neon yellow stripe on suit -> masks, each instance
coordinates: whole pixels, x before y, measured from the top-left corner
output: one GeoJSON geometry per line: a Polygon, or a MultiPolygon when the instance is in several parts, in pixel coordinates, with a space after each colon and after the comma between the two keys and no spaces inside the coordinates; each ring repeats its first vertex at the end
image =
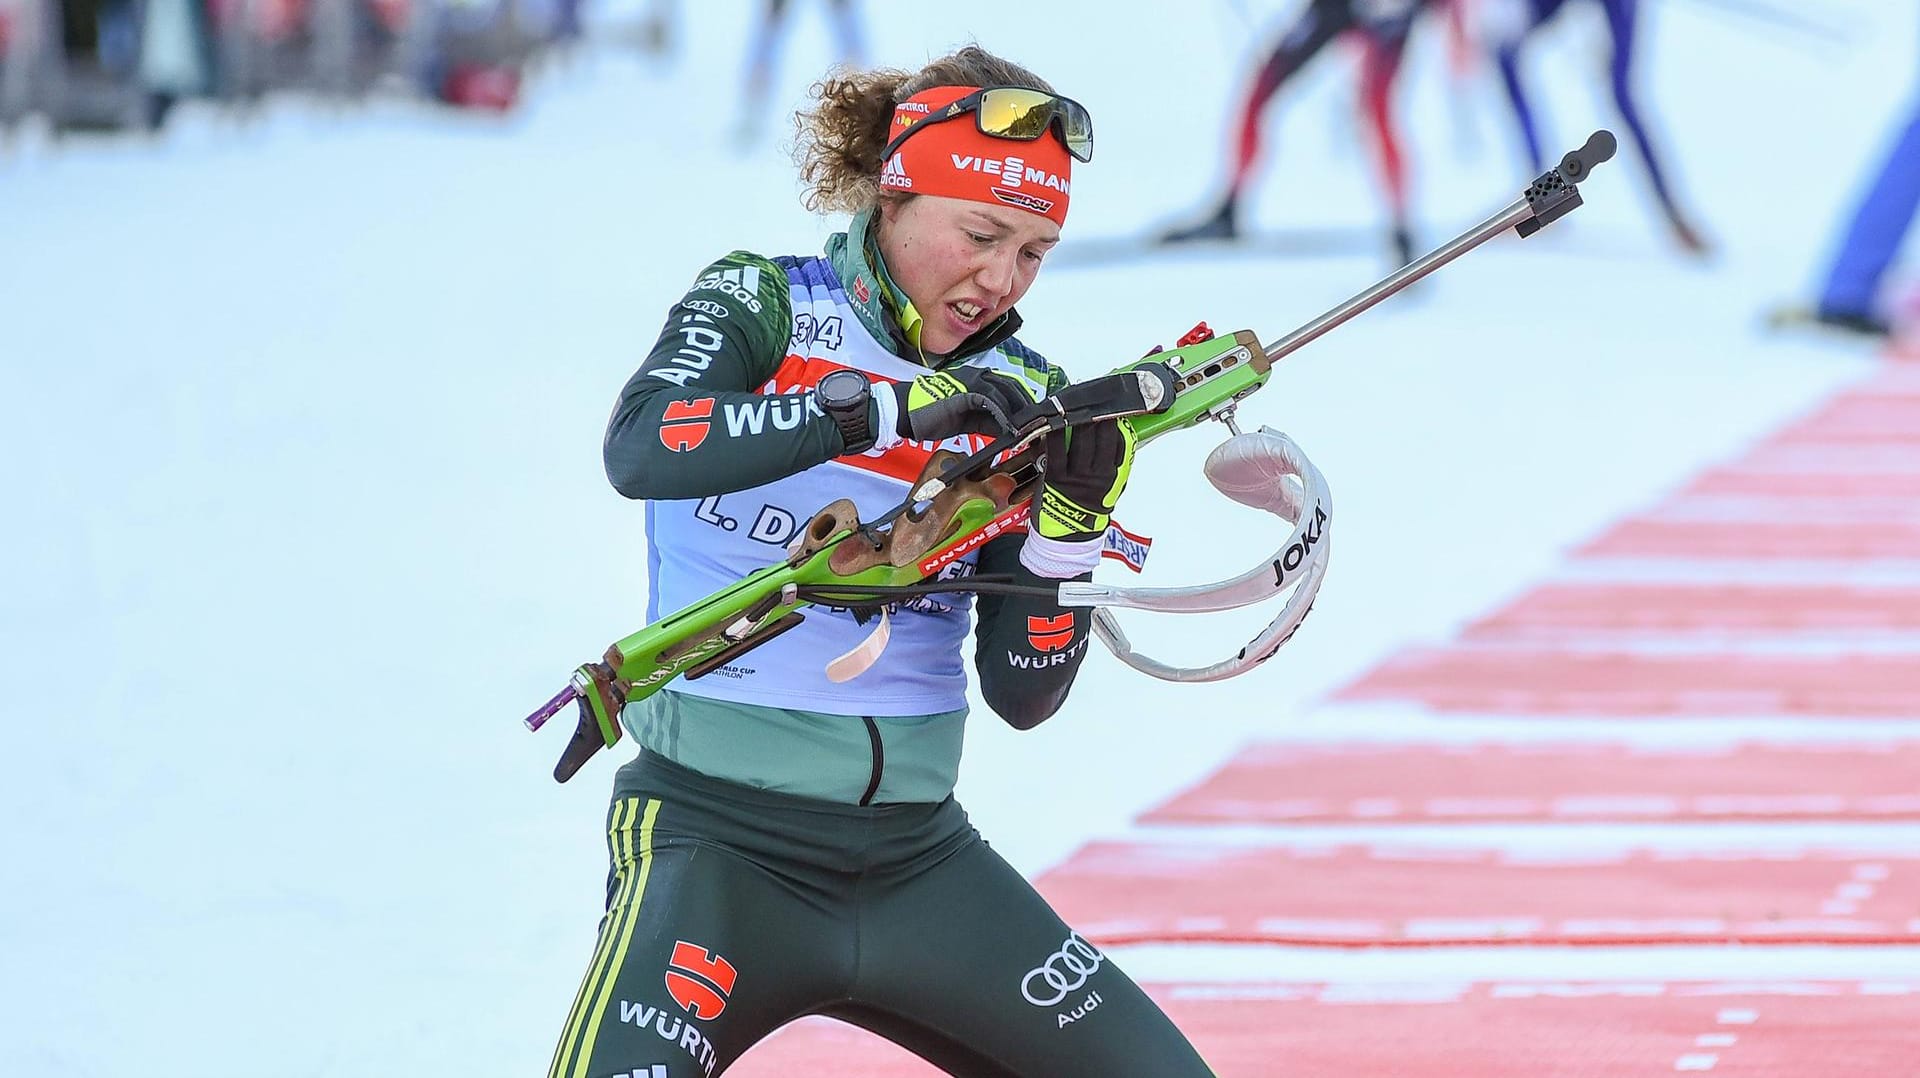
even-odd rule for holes
{"type": "MultiPolygon", "coordinates": [[[[618,942],[612,954],[610,967],[597,992],[592,1011],[587,1020],[584,1039],[577,1056],[572,1078],[584,1078],[588,1062],[592,1055],[598,1032],[627,953],[644,895],[652,859],[652,833],[661,803],[657,798],[647,801],[639,832],[638,871],[632,875],[631,898],[618,930],[618,942]]],[[[629,829],[626,833],[628,863],[632,863],[635,856],[633,832],[629,829]]]]}
{"type": "Polygon", "coordinates": [[[614,900],[603,919],[593,959],[577,992],[549,1070],[549,1078],[559,1078],[566,1073],[566,1062],[571,1056],[571,1048],[579,1041],[591,989],[601,978],[606,969],[619,923],[635,884],[635,874],[632,870],[631,827],[634,819],[639,813],[639,798],[621,800],[612,810],[607,834],[609,857],[614,866],[617,886],[614,900]]]}
{"type": "MultiPolygon", "coordinates": [[[[603,918],[593,958],[577,992],[548,1072],[548,1078],[557,1078],[564,1073],[564,1061],[570,1056],[570,1047],[577,1042],[584,1010],[583,1003],[604,966],[613,933],[612,929],[619,906],[611,905],[603,918]]],[[[618,847],[620,832],[630,819],[638,799],[625,799],[611,809],[607,837],[609,858],[615,869],[618,895],[625,896],[629,874],[618,847]]]]}

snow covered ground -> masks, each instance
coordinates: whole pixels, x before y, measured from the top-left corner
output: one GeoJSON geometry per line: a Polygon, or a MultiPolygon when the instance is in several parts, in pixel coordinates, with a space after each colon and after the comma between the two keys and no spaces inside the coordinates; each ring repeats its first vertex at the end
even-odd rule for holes
{"type": "MultiPolygon", "coordinates": [[[[806,215],[781,146],[739,143],[737,90],[750,4],[693,4],[677,60],[653,64],[604,41],[535,80],[523,111],[505,120],[443,116],[392,103],[344,113],[281,102],[247,126],[189,107],[158,140],[51,144],[32,131],[0,152],[0,686],[7,738],[0,768],[0,1073],[23,1076],[525,1074],[541,1068],[590,950],[604,867],[600,824],[611,760],[559,787],[547,775],[565,733],[529,736],[516,721],[607,642],[639,626],[644,590],[640,511],[604,485],[598,439],[613,396],[695,270],[727,249],[809,252],[839,223],[806,215]]],[[[1758,312],[1808,289],[1843,210],[1909,93],[1920,26],[1909,6],[1859,0],[1806,6],[1846,35],[1827,46],[1696,0],[1648,3],[1642,86],[1683,192],[1719,245],[1710,263],[1685,262],[1665,245],[1630,147],[1584,185],[1589,205],[1536,240],[1502,239],[1288,361],[1242,417],[1293,433],[1333,484],[1337,554],[1314,616],[1278,660],[1247,678],[1208,687],[1163,686],[1095,654],[1065,714],[1025,735],[978,714],[959,793],[982,830],[1022,870],[1035,874],[1203,775],[1249,736],[1365,734],[1374,716],[1314,710],[1316,699],[1401,645],[1437,639],[1550,571],[1569,547],[1873,366],[1864,349],[1761,334],[1758,312]]],[[[1135,4],[866,5],[873,56],[906,67],[972,38],[1035,67],[1097,116],[1097,160],[1080,171],[1068,239],[1128,234],[1188,215],[1210,194],[1247,41],[1293,5],[1135,4]]],[[[1303,259],[1225,255],[1052,268],[1024,305],[1029,343],[1079,375],[1103,371],[1203,320],[1275,339],[1384,273],[1384,251],[1303,259]]],[[[1401,85],[1425,239],[1434,244],[1514,199],[1527,177],[1502,105],[1485,73],[1451,97],[1438,35],[1420,38],[1401,85]]],[[[1255,217],[1270,228],[1375,228],[1381,213],[1353,127],[1352,58],[1330,57],[1274,105],[1255,217]]],[[[1148,582],[1190,582],[1265,555],[1271,532],[1194,481],[1212,436],[1190,431],[1143,457],[1121,517],[1156,540],[1148,582]]],[[[1603,88],[1598,17],[1575,10],[1531,54],[1550,144],[1568,149],[1615,120],[1603,88]]],[[[1234,649],[1263,616],[1248,612],[1193,623],[1124,619],[1143,649],[1199,661],[1234,649]]],[[[790,109],[831,52],[818,6],[799,5],[777,95],[790,109]]],[[[1267,950],[1292,976],[1333,977],[1396,959],[1267,950]]],[[[1499,976],[1545,957],[1502,949],[1445,958],[1445,977],[1499,976]]],[[[1245,956],[1177,949],[1160,969],[1227,977],[1245,956]]],[[[1831,971],[1817,952],[1785,973],[1831,971]]],[[[1897,826],[1872,843],[1920,844],[1897,826]]]]}

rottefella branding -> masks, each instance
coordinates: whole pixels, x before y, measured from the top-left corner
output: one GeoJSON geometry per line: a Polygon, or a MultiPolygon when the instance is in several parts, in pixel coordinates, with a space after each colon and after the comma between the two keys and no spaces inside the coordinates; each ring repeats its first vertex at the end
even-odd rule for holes
{"type": "Polygon", "coordinates": [[[723,1013],[737,977],[735,967],[725,959],[699,945],[683,941],[676,941],[664,983],[671,997],[684,1009],[703,1021],[713,1020],[723,1013]]]}
{"type": "Polygon", "coordinates": [[[674,452],[686,452],[698,447],[706,438],[711,428],[710,422],[715,402],[710,396],[684,401],[668,401],[658,435],[665,447],[674,452]]]}
{"type": "Polygon", "coordinates": [[[1067,611],[1052,617],[1031,615],[1027,616],[1029,644],[1038,652],[1057,651],[1068,647],[1072,640],[1074,625],[1074,612],[1067,611]]]}

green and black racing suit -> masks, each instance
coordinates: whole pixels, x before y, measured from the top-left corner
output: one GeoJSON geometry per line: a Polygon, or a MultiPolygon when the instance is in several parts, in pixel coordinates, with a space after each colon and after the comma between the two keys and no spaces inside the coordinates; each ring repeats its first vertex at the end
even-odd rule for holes
{"type": "MultiPolygon", "coordinates": [[[[607,830],[612,868],[597,948],[563,1031],[550,1078],[714,1076],[773,1029],[806,1014],[830,1015],[877,1032],[959,1076],[1203,1076],[1211,1073],[1181,1033],[1114,963],[1062,922],[1041,897],[982,840],[952,797],[967,707],[961,648],[971,614],[981,695],[1000,717],[1024,730],[1060,708],[1088,646],[1087,614],[1038,597],[941,594],[897,605],[888,647],[868,672],[839,684],[821,670],[871,629],[850,611],[812,608],[803,624],[698,680],[677,682],[622,714],[643,752],[618,772],[607,830]]],[[[738,251],[708,267],[671,311],[656,345],[622,392],[605,437],[606,470],[620,493],[646,500],[651,621],[777,559],[797,528],[828,501],[850,496],[866,520],[897,503],[936,447],[913,442],[852,457],[810,393],[821,374],[847,366],[892,381],[950,364],[986,365],[1048,393],[1066,384],[1065,374],[1017,342],[1018,315],[1008,312],[948,356],[925,356],[916,345],[916,319],[870,245],[871,213],[830,239],[825,256],[766,258],[738,251]]],[[[1022,536],[996,538],[943,574],[1008,573],[1027,583],[1047,583],[1021,560],[1022,536]]]]}

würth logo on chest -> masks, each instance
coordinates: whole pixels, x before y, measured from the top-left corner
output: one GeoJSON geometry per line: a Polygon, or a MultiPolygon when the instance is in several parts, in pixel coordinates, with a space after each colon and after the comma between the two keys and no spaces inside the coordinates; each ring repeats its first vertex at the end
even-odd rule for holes
{"type": "Polygon", "coordinates": [[[719,1017],[725,1009],[737,976],[735,967],[725,959],[699,945],[682,940],[676,941],[665,977],[665,986],[676,1003],[700,1020],[707,1021],[719,1017]]]}
{"type": "Polygon", "coordinates": [[[711,427],[710,419],[714,408],[714,398],[704,397],[683,401],[668,401],[660,430],[660,437],[665,447],[674,452],[685,452],[698,447],[706,439],[711,427]]]}
{"type": "Polygon", "coordinates": [[[1065,649],[1071,644],[1074,626],[1074,614],[1070,611],[1051,617],[1028,615],[1028,626],[1029,642],[1033,649],[1040,652],[1051,652],[1065,649]]]}

